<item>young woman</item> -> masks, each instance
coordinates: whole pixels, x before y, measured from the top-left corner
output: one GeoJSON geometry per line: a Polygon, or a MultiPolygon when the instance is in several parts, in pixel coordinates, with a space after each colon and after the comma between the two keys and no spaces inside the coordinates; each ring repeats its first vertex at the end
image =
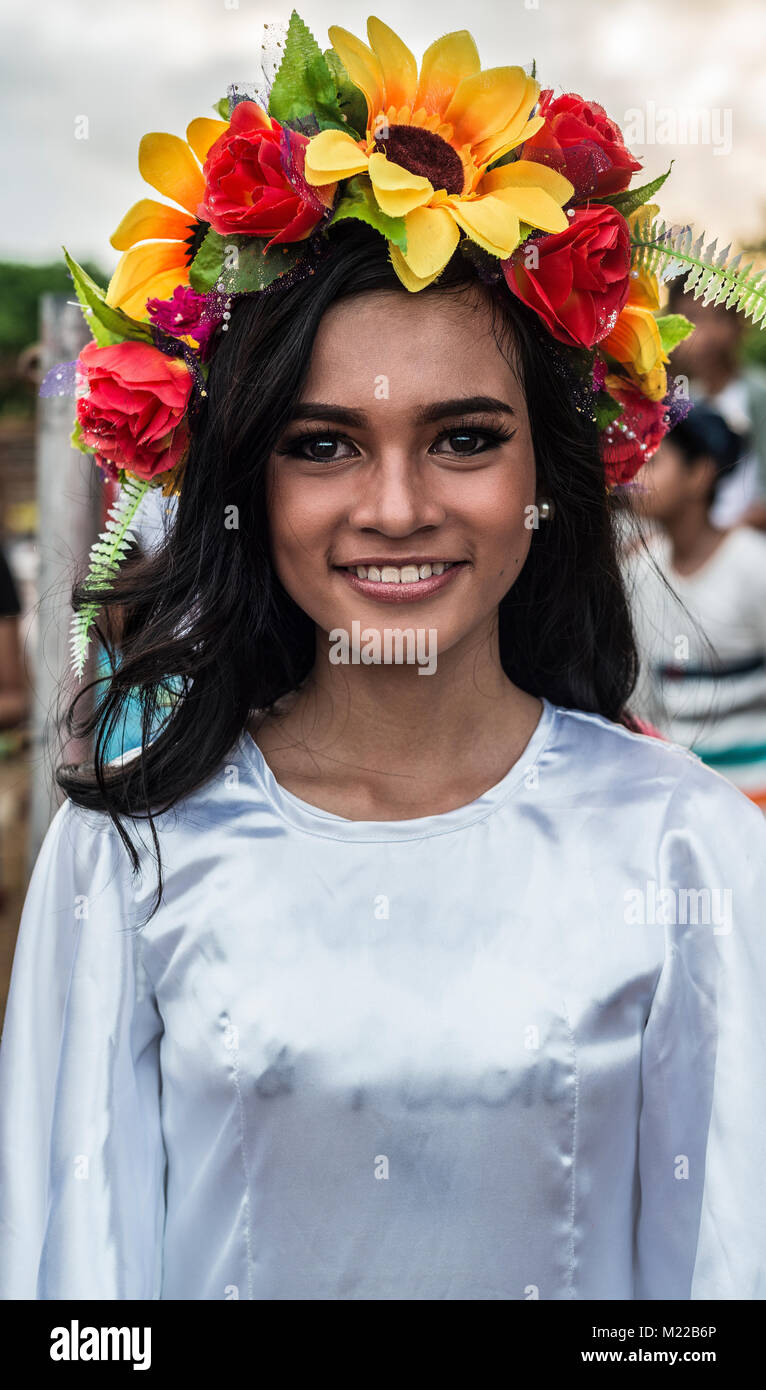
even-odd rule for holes
{"type": "Polygon", "coordinates": [[[412,294],[378,230],[351,219],[336,227],[309,274],[234,300],[207,375],[174,522],[163,545],[110,590],[129,610],[118,669],[96,715],[95,767],[59,769],[66,793],[35,866],[21,926],[0,1063],[2,1185],[0,1287],[7,1298],[366,1300],[761,1298],[766,1292],[764,1061],[766,827],[754,805],[691,754],[628,727],[637,658],[612,535],[615,508],[581,378],[534,311],[460,255],[412,294]],[[142,749],[105,766],[102,735],[134,688],[142,689],[147,720],[142,749]],[[167,723],[147,737],[157,696],[176,677],[184,683],[167,723]]]}

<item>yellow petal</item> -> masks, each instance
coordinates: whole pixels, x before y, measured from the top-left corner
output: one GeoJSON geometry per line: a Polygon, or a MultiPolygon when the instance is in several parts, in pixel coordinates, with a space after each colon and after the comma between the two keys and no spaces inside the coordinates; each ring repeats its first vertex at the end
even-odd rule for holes
{"type": "Polygon", "coordinates": [[[662,360],[667,360],[663,351],[657,322],[651,311],[636,306],[626,305],[619,316],[613,330],[604,341],[604,346],[619,362],[630,365],[640,375],[651,372],[662,360]]]}
{"type": "Polygon", "coordinates": [[[557,201],[541,188],[520,188],[499,189],[493,196],[503,198],[520,220],[534,227],[550,233],[563,232],[569,225],[569,220],[557,201]]]}
{"type": "Polygon", "coordinates": [[[150,239],[183,241],[191,234],[195,221],[186,213],[151,199],[143,199],[132,206],[125,215],[110,239],[111,245],[119,251],[124,251],[138,242],[150,239]]]}
{"type": "Polygon", "coordinates": [[[377,202],[382,211],[389,216],[405,216],[416,208],[428,203],[434,192],[433,186],[427,178],[410,172],[381,153],[373,153],[369,158],[369,174],[377,202]]]}
{"type": "Polygon", "coordinates": [[[643,394],[649,399],[656,402],[663,399],[667,392],[667,374],[665,366],[660,363],[648,373],[643,375],[635,374],[636,383],[643,394]]]}
{"type": "Polygon", "coordinates": [[[545,117],[536,116],[520,125],[517,117],[508,123],[499,133],[485,140],[475,143],[472,148],[472,156],[476,164],[484,168],[537,133],[545,124],[545,117]]]}
{"type": "Polygon", "coordinates": [[[443,208],[420,207],[415,209],[406,216],[407,251],[401,255],[408,268],[416,278],[427,282],[436,277],[444,268],[450,259],[459,241],[459,230],[450,212],[443,208]]]}
{"type": "Polygon", "coordinates": [[[142,138],[139,148],[139,169],[144,179],[161,193],[185,208],[196,217],[198,205],[204,197],[205,185],[202,173],[188,145],[180,138],[168,133],[149,133],[142,138]]]}
{"type": "Polygon", "coordinates": [[[478,187],[478,193],[494,192],[501,188],[513,187],[517,189],[539,188],[543,190],[562,207],[574,194],[574,187],[568,179],[547,165],[529,160],[519,159],[485,173],[478,187]]]}
{"type": "Polygon", "coordinates": [[[463,144],[474,145],[497,134],[519,115],[524,117],[520,122],[521,127],[529,117],[540,86],[527,76],[521,66],[492,68],[472,75],[461,80],[444,114],[444,119],[454,126],[454,143],[458,146],[463,144]]]}
{"type": "Polygon", "coordinates": [[[444,206],[449,208],[456,222],[470,237],[491,254],[506,259],[520,242],[519,220],[512,206],[508,204],[506,190],[481,197],[469,198],[450,197],[444,206]]]}
{"type": "Polygon", "coordinates": [[[655,311],[659,309],[659,290],[657,276],[648,274],[645,269],[637,271],[631,271],[630,286],[628,298],[628,303],[655,311]]]}
{"type": "Polygon", "coordinates": [[[533,227],[538,227],[543,232],[566,232],[570,220],[553,197],[542,188],[501,188],[495,193],[494,197],[505,197],[507,204],[522,221],[533,227]]]}
{"type": "Polygon", "coordinates": [[[382,70],[385,107],[411,105],[417,88],[418,74],[417,63],[412,53],[392,29],[379,19],[370,16],[367,25],[368,40],[382,70]]]}
{"type": "Polygon", "coordinates": [[[111,306],[123,308],[126,312],[137,318],[146,317],[145,308],[146,299],[150,297],[169,297],[176,284],[188,283],[188,266],[184,248],[179,242],[159,242],[140,245],[127,250],[121,258],[110,281],[105,301],[111,306]],[[172,281],[166,295],[163,288],[159,290],[155,287],[160,284],[164,287],[168,280],[172,281]]]}
{"type": "Polygon", "coordinates": [[[443,114],[452,98],[457,87],[462,80],[480,71],[480,58],[474,41],[469,31],[461,30],[443,36],[430,45],[422,59],[419,81],[413,103],[413,109],[423,108],[430,113],[443,114]]]}
{"type": "Polygon", "coordinates": [[[187,142],[194,152],[201,164],[203,164],[210,148],[229,127],[229,122],[206,117],[200,117],[193,120],[187,128],[186,134],[187,142]]]}
{"type": "Polygon", "coordinates": [[[407,290],[416,292],[424,288],[437,278],[438,272],[424,278],[417,277],[409,268],[400,251],[393,243],[389,242],[389,257],[398,277],[407,290]]]}
{"type": "Polygon", "coordinates": [[[328,184],[367,170],[368,157],[347,132],[327,129],[312,137],[305,149],[305,164],[304,175],[306,182],[313,186],[328,184]]]}
{"type": "Polygon", "coordinates": [[[365,44],[344,28],[335,25],[329,27],[328,34],[331,44],[349,75],[350,79],[364,94],[367,101],[369,125],[384,106],[383,93],[384,87],[382,70],[377,57],[365,44]]]}

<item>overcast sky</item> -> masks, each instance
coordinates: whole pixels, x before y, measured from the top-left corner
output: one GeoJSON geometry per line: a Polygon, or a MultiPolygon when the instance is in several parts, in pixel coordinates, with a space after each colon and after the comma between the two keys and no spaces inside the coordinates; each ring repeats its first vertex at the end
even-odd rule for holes
{"type": "MultiPolygon", "coordinates": [[[[110,273],[119,257],[107,240],[128,207],[140,197],[155,196],[137,172],[137,146],[144,132],[163,129],[182,135],[191,117],[208,113],[231,81],[257,81],[265,22],[288,22],[290,6],[248,0],[5,0],[0,56],[5,206],[0,224],[0,258],[39,261],[59,256],[62,243],[78,261],[93,257],[110,273]],[[76,120],[88,118],[88,139],[75,139],[76,120]]],[[[453,29],[470,28],[485,66],[536,63],[541,84],[598,100],[629,135],[649,179],[677,161],[660,198],[669,221],[691,221],[724,243],[766,237],[766,4],[758,0],[575,0],[389,0],[374,11],[403,37],[418,58],[434,38],[453,29]]],[[[364,38],[368,6],[343,0],[304,0],[298,11],[325,47],[328,25],[336,22],[364,38]]]]}

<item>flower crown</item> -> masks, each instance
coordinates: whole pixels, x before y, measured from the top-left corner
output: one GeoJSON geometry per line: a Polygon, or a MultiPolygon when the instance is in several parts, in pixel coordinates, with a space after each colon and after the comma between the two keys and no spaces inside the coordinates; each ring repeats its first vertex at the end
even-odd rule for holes
{"type": "MultiPolygon", "coordinates": [[[[766,284],[715,247],[661,221],[653,199],[671,170],[640,187],[629,187],[641,168],[602,106],[571,93],[555,96],[517,65],[482,69],[474,39],[463,29],[432,42],[420,64],[396,33],[377,17],[367,20],[368,46],[341,27],[329,27],[331,47],[323,52],[294,10],[265,105],[232,87],[210,117],[192,119],[185,138],[153,132],[139,142],[139,172],[172,205],[144,197],[127,212],[110,240],[122,256],[105,292],[64,252],[93,339],[73,362],[51,370],[40,394],[75,392],[77,420],[71,441],[122,487],[104,531],[91,550],[85,587],[103,585],[114,576],[134,536],[130,528],[147,489],[179,493],[194,422],[204,402],[209,362],[228,327],[232,300],[311,273],[333,226],[344,219],[360,219],[385,237],[392,266],[406,290],[417,292],[437,279],[455,253],[468,256],[484,281],[500,280],[535,313],[550,335],[570,352],[598,429],[607,490],[628,483],[689,404],[667,371],[670,352],[693,328],[684,315],[659,313],[659,282],[686,273],[685,289],[766,324],[766,284]]],[[[74,614],[71,638],[73,670],[81,677],[97,602],[74,614]]]]}

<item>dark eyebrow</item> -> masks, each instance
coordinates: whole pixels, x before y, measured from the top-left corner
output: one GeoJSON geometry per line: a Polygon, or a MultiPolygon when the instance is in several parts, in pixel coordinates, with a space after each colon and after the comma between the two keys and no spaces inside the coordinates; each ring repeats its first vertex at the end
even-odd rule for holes
{"type": "MultiPolygon", "coordinates": [[[[501,413],[511,415],[516,414],[508,403],[490,396],[469,396],[436,402],[418,412],[416,416],[417,424],[432,423],[441,419],[462,415],[478,413],[501,413]]],[[[368,420],[364,412],[336,405],[317,402],[306,402],[297,404],[291,415],[291,421],[322,419],[363,429],[368,420]]]]}

